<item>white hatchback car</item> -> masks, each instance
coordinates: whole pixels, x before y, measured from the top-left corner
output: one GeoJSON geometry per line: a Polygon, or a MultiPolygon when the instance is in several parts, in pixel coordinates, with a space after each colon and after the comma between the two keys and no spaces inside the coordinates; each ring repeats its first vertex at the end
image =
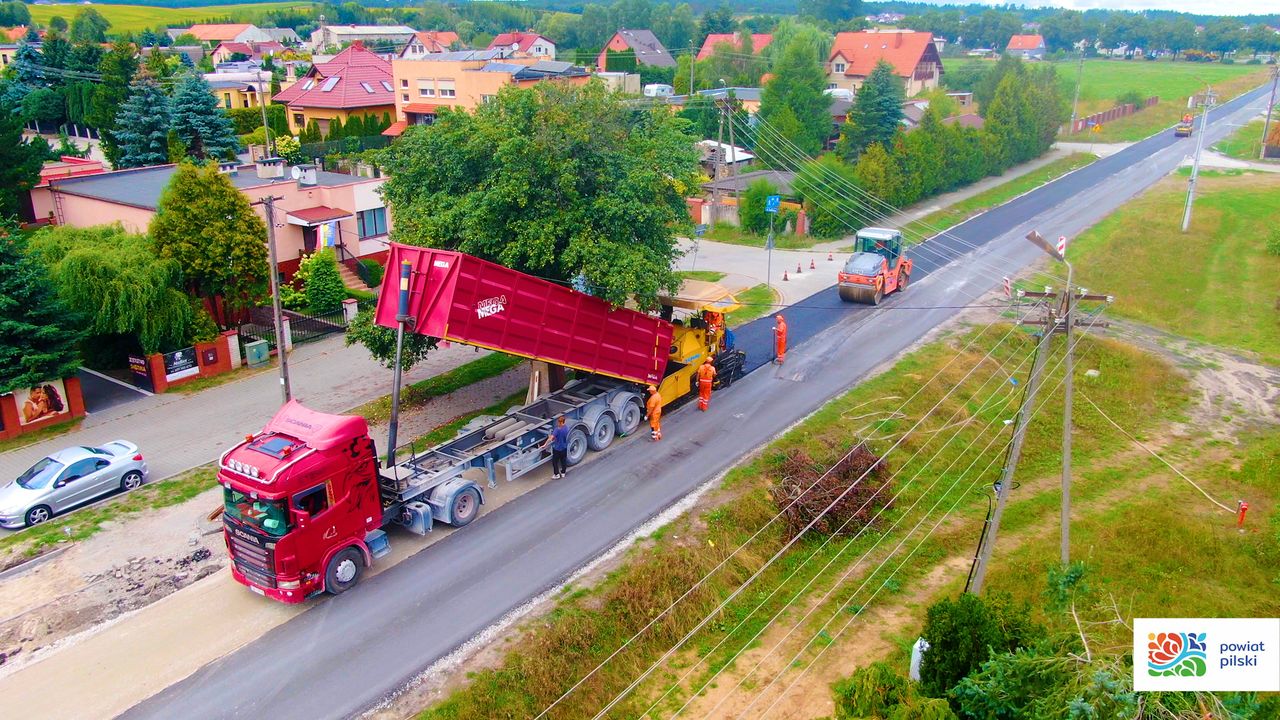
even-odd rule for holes
{"type": "Polygon", "coordinates": [[[78,446],[65,449],[41,459],[12,482],[0,488],[0,527],[15,528],[40,524],[56,514],[86,503],[117,490],[126,491],[134,489],[145,483],[148,477],[148,468],[136,444],[117,439],[100,447],[78,446]]]}

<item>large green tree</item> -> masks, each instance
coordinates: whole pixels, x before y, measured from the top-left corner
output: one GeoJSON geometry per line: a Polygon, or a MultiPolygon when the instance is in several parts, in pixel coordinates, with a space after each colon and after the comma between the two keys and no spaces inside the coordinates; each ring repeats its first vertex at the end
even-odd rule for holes
{"type": "Polygon", "coordinates": [[[862,154],[870,144],[879,143],[887,146],[901,126],[904,115],[902,104],[904,97],[903,85],[890,64],[881,59],[874,68],[858,91],[843,128],[838,148],[844,157],[852,161],[862,154]]]}
{"type": "Polygon", "coordinates": [[[838,237],[850,234],[865,224],[863,218],[875,215],[877,210],[867,207],[853,188],[862,186],[852,166],[842,161],[834,154],[825,154],[814,160],[804,162],[797,170],[796,176],[792,183],[792,190],[803,202],[811,234],[818,237],[838,237]]]}
{"type": "Polygon", "coordinates": [[[190,74],[177,85],[173,95],[171,127],[177,136],[186,146],[188,155],[197,159],[225,159],[233,156],[239,145],[231,122],[212,93],[208,83],[199,74],[190,74]]]}
{"type": "Polygon", "coordinates": [[[24,240],[13,221],[0,219],[0,393],[7,392],[74,375],[81,363],[77,347],[81,336],[69,324],[69,314],[58,298],[43,266],[27,254],[24,240]]]}
{"type": "Polygon", "coordinates": [[[215,308],[215,319],[226,326],[226,315],[220,305],[224,304],[234,308],[248,306],[265,297],[269,278],[266,245],[266,228],[245,197],[213,163],[201,166],[181,162],[161,198],[150,231],[161,257],[175,259],[181,268],[188,288],[195,294],[209,299],[215,308]]]}
{"type": "Polygon", "coordinates": [[[132,85],[129,99],[122,105],[116,120],[117,129],[115,134],[120,154],[117,168],[140,167],[163,164],[169,161],[168,138],[170,127],[170,100],[150,73],[142,72],[132,85]]]}
{"type": "Polygon", "coordinates": [[[83,228],[59,226],[42,229],[30,240],[30,251],[47,269],[60,298],[89,335],[130,335],[137,339],[140,348],[144,353],[167,352],[190,344],[194,318],[190,299],[182,290],[182,271],[176,259],[159,257],[151,238],[129,233],[117,224],[83,228]]]}
{"type": "Polygon", "coordinates": [[[765,85],[762,95],[760,114],[763,119],[770,122],[785,109],[790,110],[798,122],[800,130],[787,138],[808,155],[818,154],[832,133],[831,98],[824,93],[826,77],[821,64],[813,53],[813,46],[802,38],[796,38],[789,43],[773,66],[773,75],[765,85]]]}
{"type": "Polygon", "coordinates": [[[138,69],[138,61],[133,44],[118,40],[99,62],[100,81],[95,85],[91,107],[87,111],[85,119],[92,126],[98,129],[101,139],[101,147],[108,161],[117,167],[120,157],[119,147],[114,134],[116,127],[115,121],[120,107],[128,97],[130,85],[138,69]]]}
{"type": "Polygon", "coordinates": [[[21,116],[12,112],[0,112],[0,220],[17,214],[22,203],[22,199],[38,181],[43,158],[42,154],[22,139],[23,122],[21,116]]]}
{"type": "Polygon", "coordinates": [[[79,12],[71,23],[69,34],[70,40],[74,43],[101,43],[106,41],[106,33],[112,24],[97,10],[91,7],[86,7],[79,12]]]}
{"type": "Polygon", "coordinates": [[[831,23],[838,23],[858,17],[862,6],[861,0],[800,0],[798,7],[800,15],[813,17],[831,23]]]}
{"type": "Polygon", "coordinates": [[[461,250],[523,271],[564,282],[581,276],[596,294],[618,305],[634,297],[643,306],[651,306],[661,290],[675,291],[678,283],[670,268],[677,254],[674,232],[689,221],[684,199],[696,189],[697,155],[686,122],[661,109],[632,110],[597,84],[575,87],[544,83],[529,89],[508,88],[473,113],[443,112],[432,126],[412,128],[381,157],[389,178],[382,190],[395,219],[393,237],[400,242],[461,250]]]}

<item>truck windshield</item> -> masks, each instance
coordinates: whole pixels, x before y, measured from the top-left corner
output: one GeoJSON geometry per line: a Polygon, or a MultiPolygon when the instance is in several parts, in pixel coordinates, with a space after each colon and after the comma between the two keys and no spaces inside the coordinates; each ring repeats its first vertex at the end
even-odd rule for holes
{"type": "Polygon", "coordinates": [[[225,513],[231,518],[275,537],[283,536],[288,531],[286,500],[255,499],[246,494],[232,488],[224,488],[225,513]]]}

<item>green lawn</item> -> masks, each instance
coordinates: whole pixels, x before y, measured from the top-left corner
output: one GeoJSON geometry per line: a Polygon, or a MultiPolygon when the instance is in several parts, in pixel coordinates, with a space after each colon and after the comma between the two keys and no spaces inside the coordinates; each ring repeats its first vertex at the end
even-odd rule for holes
{"type": "Polygon", "coordinates": [[[680,279],[689,279],[710,282],[717,282],[725,277],[726,273],[716,271],[702,270],[692,270],[690,271],[679,271],[675,273],[680,279]]]}
{"type": "Polygon", "coordinates": [[[1212,149],[1226,156],[1238,159],[1255,161],[1259,161],[1264,120],[1256,119],[1240,127],[1228,137],[1214,145],[1212,149]]]}
{"type": "Polygon", "coordinates": [[[908,238],[927,237],[1036,188],[1071,171],[1087,165],[1096,160],[1097,156],[1086,153],[1076,153],[1049,163],[1036,170],[991,188],[906,225],[903,229],[904,236],[908,238]]]}
{"type": "Polygon", "coordinates": [[[740,309],[730,312],[726,317],[726,323],[731,327],[742,325],[764,315],[771,313],[776,310],[779,298],[777,293],[768,284],[760,284],[740,292],[734,296],[742,306],[740,309]]]}
{"type": "MultiPolygon", "coordinates": [[[[731,244],[752,246],[763,248],[766,243],[766,236],[755,234],[726,223],[717,223],[714,227],[709,229],[704,236],[708,240],[731,244]]],[[[775,248],[788,250],[807,249],[816,244],[828,241],[832,238],[822,238],[811,236],[800,236],[775,232],[775,248]]]]}
{"type": "MultiPolygon", "coordinates": [[[[266,11],[310,7],[312,2],[284,2],[235,4],[187,8],[169,8],[135,5],[96,4],[92,6],[110,22],[112,32],[137,31],[149,28],[153,29],[171,23],[193,23],[211,21],[215,22],[228,20],[246,22],[259,18],[266,11]]],[[[56,4],[52,5],[28,5],[33,21],[45,27],[53,16],[61,16],[70,23],[85,6],[77,4],[56,4]]]]}
{"type": "Polygon", "coordinates": [[[1280,213],[1280,178],[1269,174],[1211,175],[1201,174],[1190,233],[1179,232],[1185,195],[1185,181],[1180,178],[1167,179],[1074,240],[1068,252],[1076,266],[1078,282],[1092,290],[1117,296],[1112,311],[1193,339],[1258,353],[1267,363],[1280,364],[1280,328],[1275,305],[1280,298],[1280,257],[1266,253],[1264,246],[1269,236],[1277,233],[1275,219],[1280,213]]]}

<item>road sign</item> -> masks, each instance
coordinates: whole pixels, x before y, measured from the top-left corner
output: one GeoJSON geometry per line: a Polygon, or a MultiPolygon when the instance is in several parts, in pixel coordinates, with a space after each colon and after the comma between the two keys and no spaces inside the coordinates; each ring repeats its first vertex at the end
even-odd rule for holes
{"type": "Polygon", "coordinates": [[[704,236],[708,226],[705,224],[696,224],[694,227],[695,236],[700,237],[704,236]]]}
{"type": "Polygon", "coordinates": [[[1100,133],[1102,130],[1102,126],[1101,124],[1097,124],[1092,127],[1092,132],[1096,133],[1100,133]]]}
{"type": "Polygon", "coordinates": [[[765,212],[769,213],[778,213],[780,206],[780,195],[772,195],[767,196],[765,212]]]}

